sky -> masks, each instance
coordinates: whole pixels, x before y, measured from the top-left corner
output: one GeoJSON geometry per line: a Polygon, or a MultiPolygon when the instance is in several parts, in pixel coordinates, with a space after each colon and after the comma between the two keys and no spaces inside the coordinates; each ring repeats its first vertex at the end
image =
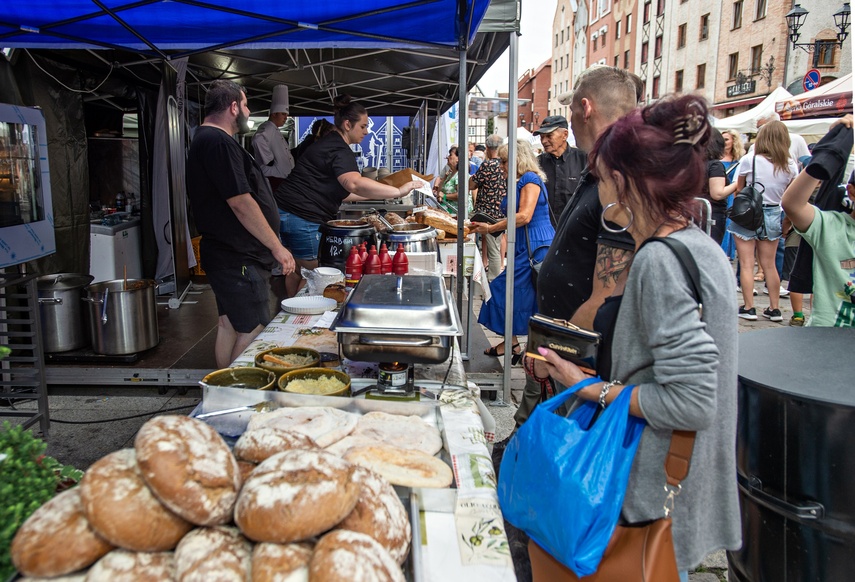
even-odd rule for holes
{"type": "MultiPolygon", "coordinates": [[[[528,0],[521,3],[521,35],[518,39],[518,62],[517,77],[521,76],[526,70],[535,68],[551,57],[552,24],[558,0],[528,0]]],[[[509,84],[509,49],[503,54],[484,75],[478,85],[486,97],[495,96],[496,92],[508,92],[509,84]]]]}

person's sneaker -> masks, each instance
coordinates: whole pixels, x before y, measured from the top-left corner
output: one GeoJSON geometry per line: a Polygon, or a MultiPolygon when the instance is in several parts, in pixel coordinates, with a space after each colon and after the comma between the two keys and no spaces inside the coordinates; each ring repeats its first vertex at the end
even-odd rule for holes
{"type": "Polygon", "coordinates": [[[790,319],[789,324],[790,326],[794,326],[801,327],[805,325],[805,319],[803,316],[799,316],[793,315],[790,319]]]}
{"type": "MultiPolygon", "coordinates": [[[[779,293],[779,297],[784,298],[788,297],[789,293],[789,291],[783,287],[781,285],[779,293]]],[[[765,295],[769,295],[768,287],[764,286],[763,291],[765,295]]]]}
{"type": "Polygon", "coordinates": [[[756,311],[754,307],[746,309],[744,305],[739,308],[739,312],[738,316],[743,319],[750,320],[757,320],[758,318],[756,314],[756,311]]]}
{"type": "Polygon", "coordinates": [[[776,309],[766,308],[762,313],[763,316],[772,321],[779,322],[783,320],[783,318],[780,310],[776,309]]]}
{"type": "MultiPolygon", "coordinates": [[[[753,295],[756,296],[758,295],[758,291],[757,290],[753,288],[752,291],[753,291],[753,295]]],[[[740,293],[742,293],[742,287],[738,285],[737,287],[737,291],[740,293]]]]}

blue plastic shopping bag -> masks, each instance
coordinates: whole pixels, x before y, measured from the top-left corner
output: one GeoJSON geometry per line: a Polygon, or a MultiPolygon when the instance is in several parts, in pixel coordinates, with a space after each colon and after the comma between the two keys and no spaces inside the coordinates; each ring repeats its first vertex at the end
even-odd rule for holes
{"type": "Polygon", "coordinates": [[[591,425],[598,404],[590,402],[582,404],[567,418],[553,412],[578,390],[601,379],[592,377],[540,404],[507,445],[501,465],[498,487],[500,505],[505,518],[580,577],[592,574],[596,571],[619,518],[633,460],[645,424],[645,420],[628,415],[632,388],[628,385],[591,425]]]}

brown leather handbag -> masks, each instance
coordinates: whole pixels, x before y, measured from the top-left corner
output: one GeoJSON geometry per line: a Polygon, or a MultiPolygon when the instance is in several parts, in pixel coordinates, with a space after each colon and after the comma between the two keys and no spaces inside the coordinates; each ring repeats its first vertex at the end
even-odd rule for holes
{"type": "Polygon", "coordinates": [[[533,541],[528,544],[534,582],[680,582],[677,568],[672,536],[670,512],[673,508],[674,497],[679,494],[681,481],[687,476],[696,432],[674,431],[665,464],[668,485],[665,506],[666,517],[641,524],[617,525],[596,573],[580,578],[571,570],[555,559],[533,541]]]}

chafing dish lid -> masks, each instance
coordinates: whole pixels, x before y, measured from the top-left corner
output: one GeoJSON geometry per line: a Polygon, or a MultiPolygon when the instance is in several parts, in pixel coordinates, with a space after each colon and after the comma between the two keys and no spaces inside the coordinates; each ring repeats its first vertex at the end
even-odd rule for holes
{"type": "Polygon", "coordinates": [[[401,292],[397,290],[398,275],[364,275],[349,296],[330,329],[336,332],[364,332],[368,331],[390,333],[429,333],[433,335],[458,335],[460,331],[457,319],[452,312],[453,307],[441,277],[433,276],[408,275],[401,277],[401,292]]]}

